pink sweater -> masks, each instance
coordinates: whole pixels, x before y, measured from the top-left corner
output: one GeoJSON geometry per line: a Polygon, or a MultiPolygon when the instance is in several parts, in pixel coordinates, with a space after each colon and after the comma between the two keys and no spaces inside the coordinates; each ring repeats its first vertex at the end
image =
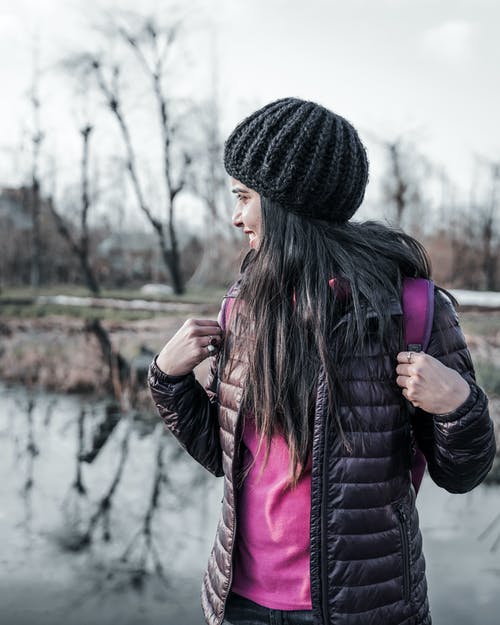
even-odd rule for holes
{"type": "Polygon", "coordinates": [[[283,490],[289,475],[289,451],[285,438],[279,434],[274,435],[267,464],[260,479],[259,471],[263,463],[266,444],[265,439],[257,456],[259,440],[252,417],[246,417],[243,435],[244,451],[244,468],[256,457],[256,461],[246,478],[238,495],[237,537],[235,547],[233,580],[231,590],[265,607],[284,610],[312,610],[310,591],[310,512],[311,454],[306,467],[306,472],[294,490],[283,490]]]}

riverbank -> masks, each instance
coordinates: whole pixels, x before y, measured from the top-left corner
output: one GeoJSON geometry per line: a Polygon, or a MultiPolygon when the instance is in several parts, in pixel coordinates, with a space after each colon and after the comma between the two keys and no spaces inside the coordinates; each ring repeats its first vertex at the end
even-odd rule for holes
{"type": "MultiPolygon", "coordinates": [[[[0,319],[0,380],[38,386],[46,389],[65,393],[82,392],[102,394],[107,365],[102,360],[99,344],[94,334],[86,328],[85,319],[78,316],[58,314],[49,314],[38,317],[21,317],[2,308],[0,319]]],[[[150,311],[147,318],[131,319],[99,317],[104,328],[108,332],[114,349],[122,354],[127,361],[132,363],[144,353],[156,353],[172,336],[188,317],[211,318],[216,320],[220,302],[209,303],[200,306],[198,302],[167,313],[150,311]]],[[[480,381],[490,395],[500,395],[500,312],[476,312],[461,312],[461,321],[480,381]]]]}
{"type": "MultiPolygon", "coordinates": [[[[106,391],[105,382],[108,378],[108,367],[102,356],[97,337],[86,328],[84,320],[61,315],[51,315],[38,319],[19,319],[3,317],[0,323],[1,348],[0,353],[0,379],[64,393],[90,393],[102,396],[106,391]]],[[[101,319],[101,324],[108,333],[114,349],[132,364],[145,351],[157,352],[167,342],[189,315],[187,310],[180,313],[130,321],[101,319]]],[[[208,311],[203,317],[216,318],[218,308],[208,311]]]]}

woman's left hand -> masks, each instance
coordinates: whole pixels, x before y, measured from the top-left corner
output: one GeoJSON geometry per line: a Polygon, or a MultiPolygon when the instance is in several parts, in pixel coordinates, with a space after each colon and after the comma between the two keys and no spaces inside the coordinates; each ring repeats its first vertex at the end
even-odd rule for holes
{"type": "Polygon", "coordinates": [[[444,414],[454,411],[466,401],[470,392],[469,383],[456,371],[446,366],[435,358],[423,352],[400,352],[397,357],[398,363],[396,370],[398,375],[396,382],[403,390],[403,395],[416,407],[433,414],[444,414]]]}

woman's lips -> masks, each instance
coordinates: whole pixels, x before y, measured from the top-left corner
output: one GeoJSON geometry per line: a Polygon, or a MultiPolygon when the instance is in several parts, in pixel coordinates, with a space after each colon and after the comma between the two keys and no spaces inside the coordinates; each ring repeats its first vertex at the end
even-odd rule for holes
{"type": "Polygon", "coordinates": [[[249,236],[249,244],[252,248],[252,245],[256,238],[256,234],[252,231],[245,230],[244,232],[249,236]]]}

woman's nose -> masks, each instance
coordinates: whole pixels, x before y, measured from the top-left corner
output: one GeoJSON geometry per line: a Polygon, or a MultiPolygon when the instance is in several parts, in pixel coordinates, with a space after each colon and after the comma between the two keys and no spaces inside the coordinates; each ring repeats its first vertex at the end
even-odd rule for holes
{"type": "Polygon", "coordinates": [[[232,225],[238,228],[243,227],[243,223],[241,219],[241,210],[238,208],[236,208],[233,213],[232,218],[232,225]]]}

